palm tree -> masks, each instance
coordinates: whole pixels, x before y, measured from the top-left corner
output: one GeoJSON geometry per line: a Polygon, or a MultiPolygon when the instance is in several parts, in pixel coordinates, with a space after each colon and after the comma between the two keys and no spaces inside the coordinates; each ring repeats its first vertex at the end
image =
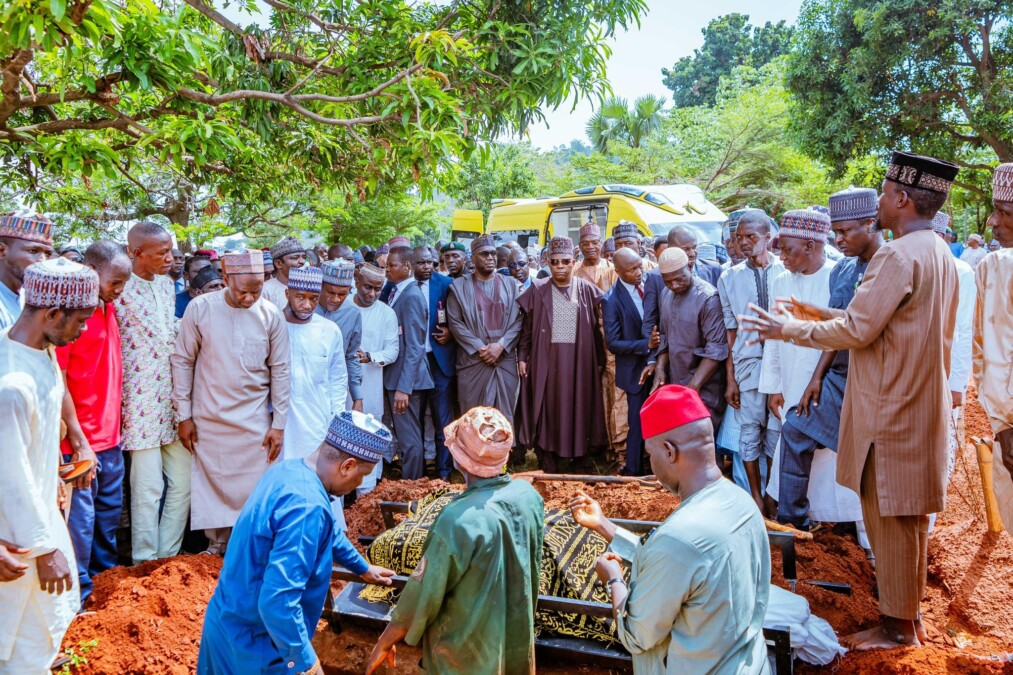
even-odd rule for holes
{"type": "Polygon", "coordinates": [[[649,94],[637,98],[630,110],[626,98],[612,97],[603,101],[602,105],[592,116],[586,126],[587,135],[598,152],[605,152],[609,143],[617,141],[636,148],[652,133],[661,127],[662,123],[661,113],[665,104],[665,98],[649,94]]]}

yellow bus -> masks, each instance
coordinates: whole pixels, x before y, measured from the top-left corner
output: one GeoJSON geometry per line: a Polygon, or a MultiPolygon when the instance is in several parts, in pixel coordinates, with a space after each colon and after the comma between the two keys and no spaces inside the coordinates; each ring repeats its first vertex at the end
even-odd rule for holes
{"type": "Polygon", "coordinates": [[[522,246],[543,246],[552,236],[563,235],[578,241],[580,227],[589,221],[599,224],[606,238],[611,236],[620,219],[637,223],[642,236],[666,235],[675,224],[685,224],[695,231],[700,241],[720,245],[722,228],[726,215],[706,199],[698,187],[689,185],[655,186],[599,185],[578,189],[555,198],[497,200],[493,202],[486,230],[499,241],[515,240],[522,246]]]}
{"type": "Polygon", "coordinates": [[[451,241],[459,241],[467,247],[470,247],[470,242],[482,234],[484,230],[483,221],[483,213],[479,210],[473,210],[455,209],[453,213],[451,227],[451,241]]]}

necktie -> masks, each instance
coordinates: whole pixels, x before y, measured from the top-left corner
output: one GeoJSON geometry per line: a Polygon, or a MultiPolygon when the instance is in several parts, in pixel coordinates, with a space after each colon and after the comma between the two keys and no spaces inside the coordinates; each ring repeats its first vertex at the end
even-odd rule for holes
{"type": "Polygon", "coordinates": [[[397,292],[398,288],[397,286],[393,286],[390,293],[388,297],[387,304],[390,305],[393,301],[397,292]]]}
{"type": "Polygon", "coordinates": [[[641,300],[643,300],[645,295],[643,290],[640,284],[636,285],[636,290],[641,300]]]}

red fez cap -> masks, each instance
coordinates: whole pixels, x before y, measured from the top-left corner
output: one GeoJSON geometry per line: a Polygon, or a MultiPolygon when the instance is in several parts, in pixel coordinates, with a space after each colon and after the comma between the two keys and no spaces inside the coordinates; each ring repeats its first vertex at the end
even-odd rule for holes
{"type": "Polygon", "coordinates": [[[642,407],[640,413],[643,438],[647,439],[695,421],[710,418],[710,413],[696,390],[680,385],[664,385],[651,394],[642,407]]]}

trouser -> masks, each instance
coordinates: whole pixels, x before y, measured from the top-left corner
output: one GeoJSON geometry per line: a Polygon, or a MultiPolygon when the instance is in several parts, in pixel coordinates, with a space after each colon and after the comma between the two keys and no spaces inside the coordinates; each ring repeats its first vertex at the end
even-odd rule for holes
{"type": "Polygon", "coordinates": [[[779,494],[777,521],[805,529],[810,527],[808,493],[812,463],[815,451],[819,446],[818,442],[802,431],[794,421],[798,418],[792,414],[787,414],[781,429],[781,454],[779,494]]]}
{"type": "Polygon", "coordinates": [[[67,525],[77,560],[79,584],[82,606],[92,591],[92,577],[117,565],[117,554],[116,531],[122,515],[122,486],[124,475],[124,458],[122,450],[118,446],[97,453],[97,471],[89,489],[73,489],[70,511],[67,525]]]}
{"type": "Polygon", "coordinates": [[[624,475],[638,476],[650,473],[644,469],[649,467],[649,463],[645,463],[643,458],[644,442],[641,429],[640,412],[650,390],[649,386],[644,386],[636,393],[626,392],[628,431],[626,438],[626,461],[624,475]]]}
{"type": "Polygon", "coordinates": [[[916,620],[920,618],[920,601],[924,596],[927,578],[928,515],[891,516],[881,515],[875,468],[875,446],[870,449],[862,474],[860,499],[866,530],[876,562],[876,571],[881,615],[904,620],[916,620]]]}
{"type": "Polygon", "coordinates": [[[424,477],[425,464],[421,430],[422,392],[415,392],[409,395],[408,408],[405,412],[400,414],[394,413],[395,405],[395,391],[386,391],[387,400],[391,410],[394,433],[397,437],[398,447],[402,462],[402,478],[412,480],[424,477]]]}
{"type": "Polygon", "coordinates": [[[135,564],[154,559],[175,556],[179,551],[189,515],[191,456],[178,439],[171,443],[156,447],[131,451],[130,487],[131,491],[130,507],[131,511],[132,557],[135,564]],[[165,498],[160,517],[158,512],[164,488],[165,498]]]}
{"type": "Polygon", "coordinates": [[[430,412],[434,429],[434,439],[436,450],[436,467],[440,478],[447,478],[454,468],[450,453],[446,446],[444,429],[453,422],[453,397],[454,385],[453,378],[444,374],[436,360],[433,352],[428,352],[427,357],[430,371],[434,381],[434,388],[422,391],[422,410],[430,412]]]}
{"type": "Polygon", "coordinates": [[[224,555],[232,532],[232,527],[225,527],[221,528],[208,528],[203,530],[209,541],[209,546],[206,552],[219,555],[224,555]]]}
{"type": "Polygon", "coordinates": [[[536,446],[535,451],[538,462],[539,468],[542,472],[552,474],[567,473],[562,467],[564,462],[568,464],[569,473],[588,474],[591,470],[592,464],[590,456],[586,455],[581,457],[565,458],[561,457],[550,451],[544,450],[536,446]]]}
{"type": "Polygon", "coordinates": [[[739,442],[739,454],[743,462],[758,461],[763,454],[772,461],[776,448],[779,434],[776,428],[768,428],[767,395],[761,393],[756,389],[740,390],[740,407],[735,410],[735,417],[740,427],[739,442]]]}
{"type": "MultiPolygon", "coordinates": [[[[12,652],[8,658],[0,660],[0,675],[50,675],[50,666],[60,651],[63,634],[51,635],[49,624],[38,602],[32,599],[22,616],[14,639],[12,652]]],[[[38,592],[36,587],[32,592],[38,592]]],[[[30,563],[35,564],[33,559],[30,563]]]]}

